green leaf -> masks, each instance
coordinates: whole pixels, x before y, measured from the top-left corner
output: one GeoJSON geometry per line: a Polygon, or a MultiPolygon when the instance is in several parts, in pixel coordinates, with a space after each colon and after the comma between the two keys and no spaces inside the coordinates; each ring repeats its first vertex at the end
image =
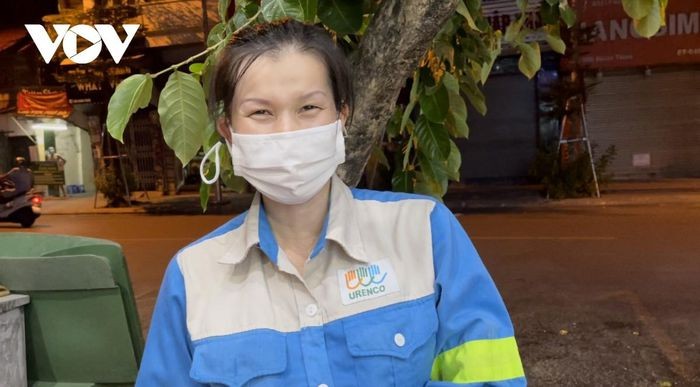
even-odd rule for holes
{"type": "Polygon", "coordinates": [[[558,5],[551,5],[547,2],[543,2],[541,6],[540,11],[541,18],[543,23],[547,25],[553,25],[559,23],[560,16],[559,9],[558,5]]]}
{"type": "Polygon", "coordinates": [[[205,96],[209,96],[210,89],[211,85],[211,78],[213,77],[214,67],[216,61],[218,50],[214,50],[216,51],[212,54],[208,55],[204,63],[204,65],[201,78],[202,80],[203,89],[205,96]]]}
{"type": "Polygon", "coordinates": [[[451,136],[455,137],[459,137],[468,138],[469,134],[469,129],[466,118],[463,119],[455,114],[449,114],[444,124],[451,136]]]}
{"type": "Polygon", "coordinates": [[[449,93],[449,114],[446,121],[446,128],[454,130],[454,135],[457,136],[467,137],[469,130],[466,122],[467,118],[467,111],[466,104],[460,93],[459,81],[450,73],[446,73],[443,77],[443,82],[449,93]]]}
{"type": "Polygon", "coordinates": [[[402,133],[419,98],[420,82],[420,72],[416,71],[413,78],[412,83],[409,100],[409,102],[405,109],[401,120],[401,124],[399,129],[399,133],[402,133]]]}
{"type": "Polygon", "coordinates": [[[249,19],[254,17],[257,13],[260,7],[258,3],[254,2],[236,2],[236,11],[231,19],[227,23],[227,29],[226,27],[227,34],[231,34],[241,27],[247,23],[249,19]]]}
{"type": "Polygon", "coordinates": [[[402,170],[406,170],[409,164],[409,158],[411,154],[411,150],[413,146],[414,142],[414,133],[412,125],[414,123],[410,122],[408,127],[410,133],[409,138],[405,146],[405,149],[402,149],[403,153],[402,170]]]}
{"type": "Polygon", "coordinates": [[[421,171],[417,178],[415,189],[417,193],[423,193],[431,195],[437,198],[441,198],[447,192],[448,179],[447,172],[444,161],[434,159],[429,157],[421,152],[419,152],[418,159],[421,171]]]}
{"type": "Polygon", "coordinates": [[[200,205],[204,214],[207,211],[208,203],[210,195],[210,185],[207,184],[202,182],[203,183],[200,183],[199,191],[200,199],[200,205]]]}
{"type": "Polygon", "coordinates": [[[546,0],[545,4],[546,2],[549,5],[553,6],[557,6],[560,2],[560,0],[546,0]]]}
{"type": "Polygon", "coordinates": [[[221,21],[225,23],[227,20],[227,14],[228,8],[230,4],[230,0],[218,0],[218,10],[220,18],[221,21]]]}
{"type": "Polygon", "coordinates": [[[447,90],[450,96],[454,93],[460,94],[459,93],[459,83],[455,76],[451,73],[447,72],[443,75],[442,82],[443,84],[447,90]]]}
{"type": "Polygon", "coordinates": [[[415,171],[404,171],[397,169],[392,178],[392,190],[396,192],[402,192],[413,193],[413,188],[415,175],[415,171]]]}
{"type": "Polygon", "coordinates": [[[304,11],[300,0],[262,0],[261,6],[262,8],[262,15],[266,21],[271,21],[284,18],[292,18],[300,21],[304,21],[305,17],[304,11]]]}
{"type": "Polygon", "coordinates": [[[207,46],[210,47],[216,44],[225,38],[226,23],[218,23],[210,30],[207,39],[207,46]]]}
{"type": "Polygon", "coordinates": [[[415,193],[424,195],[431,196],[436,199],[441,200],[441,198],[438,191],[440,190],[436,184],[434,184],[429,180],[424,177],[422,173],[418,172],[416,175],[416,179],[414,189],[415,193]]]}
{"type": "Polygon", "coordinates": [[[319,0],[318,7],[318,15],[321,21],[327,26],[341,36],[355,33],[362,27],[363,19],[362,3],[352,0],[319,0]]]}
{"type": "Polygon", "coordinates": [[[466,0],[466,4],[468,9],[471,14],[478,14],[480,9],[481,9],[481,0],[466,0]]]}
{"type": "Polygon", "coordinates": [[[205,151],[207,151],[214,145],[219,141],[220,136],[216,129],[216,124],[214,120],[209,120],[209,121],[202,135],[202,144],[205,151]]]}
{"type": "Polygon", "coordinates": [[[314,23],[318,12],[318,0],[301,0],[301,5],[304,12],[304,21],[308,23],[314,23]]]}
{"type": "Polygon", "coordinates": [[[574,10],[568,4],[564,3],[560,3],[559,7],[559,11],[562,19],[569,28],[573,27],[576,22],[576,15],[574,10]]]}
{"type": "Polygon", "coordinates": [[[243,11],[248,19],[253,18],[257,13],[260,9],[260,4],[259,0],[254,0],[256,1],[241,2],[240,6],[243,11]]]}
{"type": "Polygon", "coordinates": [[[139,109],[147,107],[150,101],[152,92],[153,81],[149,74],[137,74],[129,77],[122,81],[116,88],[108,103],[108,112],[106,121],[107,129],[111,136],[123,143],[123,133],[133,113],[139,109]]]}
{"type": "Polygon", "coordinates": [[[204,70],[205,64],[200,62],[196,62],[198,63],[193,63],[188,66],[190,73],[195,74],[202,75],[204,70]]]}
{"type": "Polygon", "coordinates": [[[382,147],[380,145],[376,144],[373,148],[372,152],[372,156],[376,161],[378,165],[384,166],[387,170],[391,168],[382,147]]]}
{"type": "Polygon", "coordinates": [[[518,64],[520,71],[530,79],[532,79],[540,68],[541,66],[541,58],[540,47],[537,42],[531,42],[517,45],[521,52],[521,55],[518,64]]]}
{"type": "Polygon", "coordinates": [[[487,108],[484,94],[482,92],[478,87],[476,83],[473,79],[468,76],[462,78],[461,86],[461,90],[467,97],[471,103],[474,108],[482,115],[486,115],[487,111],[487,108]]]}
{"type": "Polygon", "coordinates": [[[658,4],[658,0],[622,0],[622,4],[625,11],[632,19],[637,20],[644,18],[651,13],[654,7],[654,3],[658,4]]]}
{"type": "Polygon", "coordinates": [[[559,25],[553,26],[544,26],[545,34],[545,38],[551,48],[556,52],[560,54],[565,54],[566,49],[566,45],[560,36],[559,25]]]}
{"type": "Polygon", "coordinates": [[[396,137],[400,134],[400,128],[402,120],[403,113],[403,109],[401,106],[397,106],[394,111],[388,123],[387,122],[386,132],[389,139],[396,137]]]}
{"type": "MultiPolygon", "coordinates": [[[[202,181],[199,188],[200,201],[200,205],[204,213],[207,211],[208,202],[210,197],[210,185],[202,181]]],[[[209,180],[213,179],[215,172],[214,167],[213,169],[211,163],[205,167],[205,175],[209,180]]]]}
{"type": "Polygon", "coordinates": [[[420,97],[420,106],[423,113],[429,120],[438,123],[442,123],[446,118],[449,106],[449,99],[447,90],[443,84],[438,84],[435,92],[429,95],[426,93],[420,97]]]}
{"type": "Polygon", "coordinates": [[[232,18],[228,20],[226,28],[226,33],[231,34],[239,28],[243,26],[248,20],[248,18],[243,10],[239,10],[234,14],[232,18]]]}
{"type": "Polygon", "coordinates": [[[525,12],[527,8],[528,4],[528,0],[517,0],[517,4],[518,8],[521,12],[525,12]]]}
{"type": "Polygon", "coordinates": [[[455,53],[454,45],[448,42],[442,40],[438,40],[433,43],[434,45],[434,51],[436,55],[444,61],[448,61],[451,65],[455,63],[454,57],[455,53]]]}
{"type": "Polygon", "coordinates": [[[174,152],[183,165],[187,164],[196,154],[201,146],[202,134],[205,130],[208,122],[207,109],[203,90],[201,85],[193,76],[176,70],[170,76],[160,96],[158,111],[165,141],[174,152]]]}
{"type": "Polygon", "coordinates": [[[481,31],[479,27],[476,24],[470,12],[470,11],[464,2],[464,0],[458,0],[457,5],[456,12],[463,16],[467,22],[467,24],[470,28],[474,30],[481,31]]]}
{"type": "Polygon", "coordinates": [[[450,153],[449,157],[447,161],[446,169],[449,179],[456,181],[460,180],[461,154],[461,153],[454,141],[450,140],[450,153]]]}
{"type": "Polygon", "coordinates": [[[507,42],[515,42],[519,35],[526,19],[526,14],[523,14],[520,18],[514,21],[507,26],[505,35],[504,40],[507,42]]]}
{"type": "Polygon", "coordinates": [[[371,153],[366,165],[365,170],[366,181],[368,186],[372,186],[373,182],[379,171],[379,166],[383,166],[386,170],[390,170],[390,166],[382,147],[381,144],[374,143],[371,153]]]}
{"type": "Polygon", "coordinates": [[[494,32],[492,39],[492,45],[490,48],[490,57],[489,61],[483,63],[480,74],[480,79],[483,85],[485,84],[492,70],[494,64],[497,59],[500,55],[502,47],[501,48],[502,35],[500,30],[494,32]]]}
{"type": "Polygon", "coordinates": [[[661,10],[658,0],[654,0],[651,11],[644,17],[638,20],[636,18],[633,23],[634,28],[640,36],[647,38],[651,38],[658,32],[662,25],[661,10]]]}
{"type": "Polygon", "coordinates": [[[429,121],[423,116],[421,116],[416,124],[415,130],[415,134],[418,141],[418,149],[422,149],[425,154],[432,158],[436,158],[445,161],[449,156],[449,136],[444,126],[441,124],[429,121]]]}

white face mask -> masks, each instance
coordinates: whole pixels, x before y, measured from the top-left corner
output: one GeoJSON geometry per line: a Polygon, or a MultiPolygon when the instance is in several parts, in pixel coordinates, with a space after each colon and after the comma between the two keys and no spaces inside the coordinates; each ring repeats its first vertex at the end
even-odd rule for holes
{"type": "MultiPolygon", "coordinates": [[[[345,161],[345,148],[342,122],[338,120],[331,124],[288,132],[258,135],[232,133],[233,144],[229,144],[235,174],[244,178],[264,195],[277,202],[290,205],[305,203],[318,193],[335,172],[336,168],[345,161]]],[[[204,183],[211,184],[218,179],[220,167],[219,150],[222,143],[218,143],[208,151],[200,165],[200,173],[204,183]],[[204,164],[213,150],[215,154],[215,177],[210,180],[204,175],[204,164]]]]}

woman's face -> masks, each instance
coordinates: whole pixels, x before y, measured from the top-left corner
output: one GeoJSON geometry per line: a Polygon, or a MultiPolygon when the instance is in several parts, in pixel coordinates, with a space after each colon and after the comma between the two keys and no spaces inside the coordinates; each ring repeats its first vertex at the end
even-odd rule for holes
{"type": "MultiPolygon", "coordinates": [[[[287,48],[276,55],[264,55],[255,60],[238,82],[231,106],[231,126],[236,134],[268,134],[292,131],[330,124],[339,118],[334,101],[327,68],[321,60],[314,55],[287,48]]],[[[341,114],[340,118],[345,122],[345,114],[341,114]]]]}

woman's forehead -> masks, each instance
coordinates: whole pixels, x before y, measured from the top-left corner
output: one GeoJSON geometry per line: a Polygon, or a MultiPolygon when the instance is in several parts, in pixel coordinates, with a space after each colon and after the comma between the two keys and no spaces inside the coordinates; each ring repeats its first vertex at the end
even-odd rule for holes
{"type": "Polygon", "coordinates": [[[328,71],[325,64],[318,56],[293,50],[284,50],[274,55],[264,55],[256,59],[248,68],[237,83],[234,98],[234,102],[240,103],[246,99],[253,98],[289,98],[306,97],[313,91],[321,91],[327,96],[333,96],[329,80],[328,71]]]}

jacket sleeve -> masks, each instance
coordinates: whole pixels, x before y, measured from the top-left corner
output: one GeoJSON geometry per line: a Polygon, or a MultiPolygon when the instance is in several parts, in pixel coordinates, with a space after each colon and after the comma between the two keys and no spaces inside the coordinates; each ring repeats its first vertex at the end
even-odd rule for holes
{"type": "Polygon", "coordinates": [[[184,280],[178,264],[177,259],[172,259],[166,270],[154,310],[143,356],[136,383],[136,387],[152,387],[161,386],[176,387],[203,386],[194,382],[189,376],[192,359],[192,345],[186,325],[186,312],[184,280]]]}
{"type": "Polygon", "coordinates": [[[526,381],[510,318],[500,295],[468,236],[454,215],[442,203],[437,203],[431,214],[431,227],[435,273],[436,305],[439,322],[437,337],[437,355],[434,360],[430,382],[425,386],[432,387],[465,386],[475,387],[480,386],[506,387],[525,386],[526,381]]]}

